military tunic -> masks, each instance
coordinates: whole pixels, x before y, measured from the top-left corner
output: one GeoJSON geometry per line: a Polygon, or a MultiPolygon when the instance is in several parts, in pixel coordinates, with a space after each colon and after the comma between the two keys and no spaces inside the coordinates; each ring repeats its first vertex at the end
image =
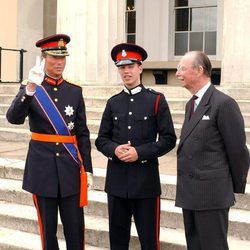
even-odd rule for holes
{"type": "Polygon", "coordinates": [[[126,89],[108,100],[102,119],[96,145],[97,149],[103,153],[108,159],[107,174],[106,178],[105,191],[109,194],[117,197],[134,199],[139,198],[151,198],[159,196],[161,192],[158,164],[158,157],[162,156],[175,147],[176,137],[171,116],[168,105],[163,94],[158,93],[150,89],[146,89],[142,84],[138,87],[131,90],[126,89]],[[114,154],[115,148],[119,145],[129,143],[136,149],[139,159],[131,163],[127,163],[119,160],[114,154]],[[160,95],[157,114],[155,114],[155,108],[157,95],[160,95]]]}
{"type": "MultiPolygon", "coordinates": [[[[43,142],[31,140],[29,146],[25,167],[23,183],[23,187],[25,190],[42,197],[57,197],[59,192],[62,197],[78,194],[80,189],[79,170],[79,165],[74,161],[65,148],[62,143],[43,142]]],[[[70,131],[71,135],[76,135],[80,152],[83,160],[85,171],[92,172],[92,166],[90,154],[91,146],[89,136],[89,131],[86,124],[85,107],[82,95],[82,88],[76,85],[71,84],[63,79],[56,81],[46,76],[42,84],[58,109],[66,123],[70,131]]],[[[55,131],[42,110],[34,96],[30,96],[26,94],[25,85],[21,85],[19,92],[13,101],[7,113],[7,118],[10,123],[15,124],[23,124],[28,115],[29,121],[30,131],[43,134],[55,134],[55,131]]]]}

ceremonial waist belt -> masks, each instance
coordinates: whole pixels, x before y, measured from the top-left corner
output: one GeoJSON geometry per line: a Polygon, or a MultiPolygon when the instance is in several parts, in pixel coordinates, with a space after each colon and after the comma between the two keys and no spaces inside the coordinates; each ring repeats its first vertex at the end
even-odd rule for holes
{"type": "Polygon", "coordinates": [[[44,142],[48,142],[69,143],[77,144],[76,136],[61,135],[49,134],[43,134],[32,132],[31,137],[32,140],[40,141],[44,142]]]}
{"type": "Polygon", "coordinates": [[[31,137],[32,140],[44,142],[67,143],[75,144],[74,145],[77,151],[78,158],[80,161],[81,168],[80,171],[80,206],[85,206],[88,204],[87,189],[88,185],[87,180],[87,175],[84,169],[80,152],[79,151],[77,143],[76,136],[59,135],[49,134],[43,134],[32,132],[31,137]]]}

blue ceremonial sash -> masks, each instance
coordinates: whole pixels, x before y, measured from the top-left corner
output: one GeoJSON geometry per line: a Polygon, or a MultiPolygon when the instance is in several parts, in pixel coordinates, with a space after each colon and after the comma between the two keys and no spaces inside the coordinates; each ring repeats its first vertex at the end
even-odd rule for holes
{"type": "MultiPolygon", "coordinates": [[[[34,95],[38,103],[54,129],[56,134],[61,135],[67,135],[71,136],[70,132],[61,114],[46,91],[43,86],[38,86],[34,95]]],[[[80,164],[76,149],[73,143],[63,143],[64,146],[69,153],[75,161],[79,164],[80,164]]]]}

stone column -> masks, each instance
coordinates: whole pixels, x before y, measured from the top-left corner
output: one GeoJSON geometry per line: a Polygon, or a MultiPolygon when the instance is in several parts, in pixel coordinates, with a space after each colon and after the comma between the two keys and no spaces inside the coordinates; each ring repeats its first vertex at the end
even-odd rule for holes
{"type": "Polygon", "coordinates": [[[222,45],[222,71],[221,75],[222,77],[221,86],[230,86],[234,87],[239,86],[245,86],[250,87],[250,48],[249,44],[250,36],[249,13],[250,9],[250,1],[234,0],[224,0],[224,13],[222,45]]]}
{"type": "MultiPolygon", "coordinates": [[[[41,50],[35,46],[36,41],[44,37],[43,30],[43,1],[31,0],[24,0],[20,1],[17,1],[18,6],[17,7],[17,38],[18,48],[20,49],[22,48],[28,51],[28,52],[24,54],[24,79],[28,78],[28,73],[31,67],[35,65],[36,60],[36,56],[41,54],[41,50]]],[[[6,12],[9,13],[11,12],[6,12]]],[[[11,30],[13,29],[8,29],[11,30]]]]}
{"type": "Polygon", "coordinates": [[[118,43],[124,41],[124,26],[125,1],[107,0],[74,0],[74,4],[72,5],[71,1],[58,0],[57,13],[57,33],[65,33],[70,35],[72,39],[68,46],[68,48],[70,55],[67,60],[67,66],[64,75],[67,79],[80,84],[89,84],[93,85],[97,84],[101,85],[114,84],[118,81],[117,71],[110,56],[110,52],[113,46],[118,43]]]}

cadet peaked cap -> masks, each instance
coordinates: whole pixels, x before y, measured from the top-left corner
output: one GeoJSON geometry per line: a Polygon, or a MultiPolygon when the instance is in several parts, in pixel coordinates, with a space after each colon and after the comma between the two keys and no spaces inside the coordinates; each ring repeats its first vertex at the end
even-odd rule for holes
{"type": "Polygon", "coordinates": [[[36,42],[36,47],[40,47],[42,52],[43,52],[49,55],[56,56],[67,56],[69,55],[66,47],[66,44],[70,42],[70,38],[68,35],[62,34],[56,34],[42,39],[36,42]]]}
{"type": "Polygon", "coordinates": [[[147,57],[147,52],[141,47],[135,44],[127,43],[122,43],[117,45],[112,49],[111,54],[112,60],[114,61],[116,66],[118,67],[122,65],[125,65],[137,63],[141,64],[147,57]]]}

